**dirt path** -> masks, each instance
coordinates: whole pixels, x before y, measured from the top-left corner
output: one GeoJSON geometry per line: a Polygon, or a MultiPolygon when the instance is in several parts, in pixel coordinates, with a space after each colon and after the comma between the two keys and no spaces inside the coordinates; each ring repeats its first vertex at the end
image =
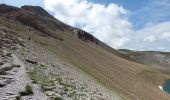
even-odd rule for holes
{"type": "Polygon", "coordinates": [[[29,80],[27,76],[26,75],[25,67],[23,62],[19,60],[17,56],[16,55],[12,55],[11,60],[9,64],[4,65],[4,67],[15,66],[19,66],[15,68],[13,68],[10,70],[9,70],[7,75],[1,75],[0,78],[1,76],[1,81],[10,81],[12,82],[8,82],[3,88],[0,88],[0,100],[2,99],[7,100],[14,99],[18,94],[16,93],[18,93],[23,90],[24,90],[25,85],[30,82],[29,81],[29,80]]]}

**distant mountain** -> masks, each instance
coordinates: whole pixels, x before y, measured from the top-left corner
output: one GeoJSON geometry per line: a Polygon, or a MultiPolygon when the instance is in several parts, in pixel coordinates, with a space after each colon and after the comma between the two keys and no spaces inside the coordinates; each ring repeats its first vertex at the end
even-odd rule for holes
{"type": "Polygon", "coordinates": [[[166,73],[170,73],[170,53],[168,52],[152,51],[134,51],[122,49],[118,50],[121,52],[119,53],[122,53],[125,59],[126,58],[128,60],[134,61],[138,63],[144,64],[150,66],[154,67],[152,68],[157,68],[162,70],[166,72],[166,73]]]}
{"type": "MultiPolygon", "coordinates": [[[[59,57],[63,62],[67,62],[72,65],[71,69],[74,70],[74,68],[79,70],[79,73],[82,73],[82,75],[92,77],[90,81],[98,82],[112,91],[114,95],[118,95],[119,98],[127,100],[169,100],[170,96],[158,88],[158,86],[162,85],[166,79],[169,79],[170,75],[154,68],[150,67],[150,62],[140,60],[148,58],[147,56],[137,56],[138,60],[132,59],[135,53],[131,53],[131,51],[116,50],[107,45],[99,40],[89,33],[85,31],[68,25],[58,20],[52,16],[42,8],[38,6],[24,6],[20,8],[15,7],[2,4],[0,6],[0,27],[3,27],[4,30],[10,30],[10,32],[16,33],[14,36],[24,40],[26,42],[22,48],[28,50],[27,55],[24,51],[21,55],[28,57],[38,54],[35,58],[42,55],[44,56],[37,58],[34,62],[27,59],[25,63],[29,63],[33,65],[38,63],[41,59],[49,68],[49,69],[54,67],[49,61],[54,59],[55,57],[59,57]],[[50,54],[43,55],[46,53],[39,53],[43,49],[38,50],[37,48],[43,48],[50,54]],[[43,58],[50,55],[49,59],[43,59],[43,58]],[[50,59],[51,55],[56,56],[50,59]],[[29,51],[29,49],[35,51],[33,52],[29,51]],[[84,71],[88,75],[83,74],[84,71]]],[[[69,90],[71,86],[67,84],[63,84],[62,79],[58,78],[60,85],[70,87],[62,91],[64,91],[62,95],[69,90]]],[[[63,73],[58,70],[67,65],[65,64],[61,64],[62,67],[55,70],[56,72],[59,71],[62,75],[67,74],[67,72],[63,73]]],[[[40,71],[45,71],[43,65],[39,66],[42,68],[40,71]]],[[[93,93],[89,91],[90,96],[94,96],[93,93]]],[[[88,91],[89,87],[87,90],[83,87],[80,89],[88,91]]],[[[78,75],[73,79],[79,78],[78,75]]],[[[163,59],[159,61],[162,61],[166,58],[161,58],[163,59]]],[[[35,74],[35,71],[30,74],[35,74]]],[[[54,89],[48,88],[46,90],[54,89]]],[[[148,54],[154,54],[153,52],[148,54]]],[[[156,62],[155,58],[153,62],[156,62]]],[[[32,79],[36,79],[33,76],[32,79]]],[[[83,81],[82,84],[86,84],[83,81]]],[[[70,95],[74,97],[74,94],[70,95]]],[[[153,56],[154,58],[158,56],[153,56]]],[[[75,91],[71,92],[76,93],[75,91]]],[[[0,32],[1,34],[4,32],[0,32]]],[[[54,63],[58,63],[57,61],[54,63]]],[[[74,82],[77,84],[78,82],[74,82]]]]}

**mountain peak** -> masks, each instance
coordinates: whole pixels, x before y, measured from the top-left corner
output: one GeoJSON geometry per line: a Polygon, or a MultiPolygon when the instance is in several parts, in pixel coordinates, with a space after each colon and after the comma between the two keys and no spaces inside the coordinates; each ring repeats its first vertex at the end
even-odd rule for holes
{"type": "Polygon", "coordinates": [[[22,9],[36,13],[40,15],[45,16],[52,17],[49,13],[42,8],[43,7],[37,6],[25,5],[21,7],[22,9]]]}
{"type": "Polygon", "coordinates": [[[19,9],[19,8],[12,6],[11,6],[4,4],[0,4],[0,13],[2,14],[13,11],[18,11],[19,9]]]}

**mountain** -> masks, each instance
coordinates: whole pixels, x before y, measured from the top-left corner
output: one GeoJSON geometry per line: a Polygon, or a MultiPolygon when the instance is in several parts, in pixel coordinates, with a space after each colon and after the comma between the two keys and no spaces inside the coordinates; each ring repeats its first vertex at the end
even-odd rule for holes
{"type": "MultiPolygon", "coordinates": [[[[131,59],[121,52],[114,49],[99,40],[89,33],[85,31],[68,25],[56,19],[47,12],[42,8],[38,6],[24,6],[20,8],[9,6],[1,3],[0,8],[0,12],[1,42],[2,60],[6,54],[6,50],[16,56],[8,57],[7,62],[11,60],[17,60],[21,66],[20,70],[24,64],[26,70],[22,69],[19,74],[22,80],[22,76],[21,72],[25,72],[23,81],[16,84],[30,84],[35,90],[34,94],[31,98],[39,98],[39,100],[47,98],[57,96],[61,98],[68,99],[80,99],[84,98],[89,100],[99,100],[103,99],[110,100],[124,99],[135,100],[168,100],[170,96],[157,87],[163,84],[165,80],[169,79],[169,74],[163,72],[158,69],[153,68],[146,64],[144,65],[143,63],[139,64],[138,62],[131,59]],[[44,91],[41,93],[36,91],[40,90],[41,89],[44,91]],[[12,45],[8,44],[12,43],[12,45]],[[26,80],[26,78],[30,78],[26,80]],[[45,96],[42,94],[46,94],[45,96]]],[[[5,90],[5,85],[11,89],[10,85],[5,84],[1,84],[0,91],[5,90]]],[[[27,93],[19,92],[23,100],[30,96],[22,96],[22,94],[29,94],[27,93]]],[[[0,95],[4,95],[5,92],[0,92],[0,95]]],[[[2,69],[5,74],[7,70],[2,69]]],[[[1,63],[4,65],[5,61],[1,63]]],[[[11,90],[17,90],[16,88],[11,90]]],[[[14,73],[13,77],[16,75],[14,73]]],[[[22,86],[21,90],[24,88],[22,86]]]]}
{"type": "Polygon", "coordinates": [[[152,51],[134,51],[122,49],[120,49],[119,52],[123,54],[121,55],[123,55],[125,59],[137,62],[138,63],[144,64],[150,66],[154,68],[160,69],[160,70],[164,71],[164,72],[169,74],[170,69],[169,65],[170,67],[170,53],[168,52],[152,51]]]}

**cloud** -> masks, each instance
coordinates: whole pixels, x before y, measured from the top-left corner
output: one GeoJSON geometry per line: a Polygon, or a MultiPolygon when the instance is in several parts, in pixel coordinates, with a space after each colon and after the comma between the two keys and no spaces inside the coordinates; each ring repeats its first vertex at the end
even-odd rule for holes
{"type": "Polygon", "coordinates": [[[144,37],[144,41],[153,42],[157,39],[156,38],[155,36],[149,36],[145,38],[144,37]]]}
{"type": "Polygon", "coordinates": [[[166,32],[162,33],[160,37],[161,39],[170,41],[170,31],[168,32],[166,32]]]}
{"type": "Polygon", "coordinates": [[[166,21],[166,17],[170,15],[167,11],[169,10],[168,0],[164,0],[160,2],[160,0],[154,0],[156,1],[145,5],[149,5],[133,12],[126,9],[114,3],[111,3],[107,5],[97,3],[93,3],[86,0],[44,0],[44,5],[46,9],[54,13],[54,16],[58,19],[70,25],[81,28],[81,29],[85,30],[93,35],[102,41],[106,43],[112,47],[117,49],[120,48],[130,49],[137,50],[166,50],[170,49],[168,46],[170,42],[170,21],[166,21]],[[135,17],[128,14],[133,14],[134,16],[139,17],[137,21],[138,24],[143,23],[145,23],[140,26],[140,28],[133,28],[136,27],[134,23],[129,21],[129,16],[131,20],[135,17]],[[164,19],[161,21],[159,20],[164,19]]]}
{"type": "Polygon", "coordinates": [[[125,47],[126,48],[132,48],[136,50],[166,50],[170,50],[169,44],[170,42],[170,30],[169,25],[170,27],[170,22],[163,22],[161,23],[156,23],[150,24],[141,29],[138,30],[133,32],[131,37],[128,37],[131,39],[125,47]],[[161,46],[161,49],[160,48],[161,46]],[[165,49],[162,49],[163,48],[165,49]]]}
{"type": "Polygon", "coordinates": [[[89,32],[102,41],[106,43],[114,48],[119,48],[123,46],[129,41],[128,34],[132,31],[132,27],[131,23],[127,20],[126,16],[128,15],[128,11],[122,7],[116,4],[112,3],[108,4],[110,5],[105,5],[97,3],[93,3],[86,0],[44,0],[44,2],[46,9],[51,11],[55,13],[55,17],[60,20],[70,25],[78,27],[85,30],[89,32]]]}
{"type": "Polygon", "coordinates": [[[142,40],[149,42],[155,42],[162,41],[166,41],[170,40],[170,30],[169,28],[170,22],[161,22],[163,23],[152,24],[147,26],[142,29],[141,29],[136,32],[140,37],[144,37],[144,39],[142,40]]]}

